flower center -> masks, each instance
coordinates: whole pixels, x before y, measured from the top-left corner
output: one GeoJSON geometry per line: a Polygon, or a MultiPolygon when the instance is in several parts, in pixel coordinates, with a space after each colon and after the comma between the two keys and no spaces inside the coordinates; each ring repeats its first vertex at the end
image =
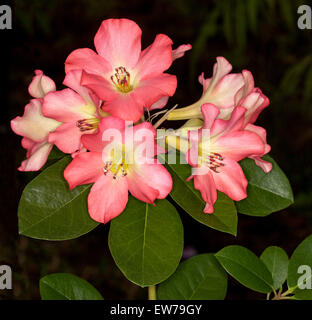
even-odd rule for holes
{"type": "Polygon", "coordinates": [[[96,118],[90,118],[88,119],[82,119],[77,121],[76,124],[77,126],[82,132],[90,130],[97,129],[98,125],[98,124],[100,121],[100,119],[96,118]]]}
{"type": "Polygon", "coordinates": [[[115,74],[111,76],[111,80],[119,91],[123,93],[127,93],[133,89],[132,85],[130,83],[130,73],[125,69],[127,68],[120,66],[122,67],[115,68],[116,73],[115,74]]]}
{"type": "Polygon", "coordinates": [[[225,165],[222,161],[225,159],[218,153],[216,153],[212,152],[211,154],[210,152],[206,159],[206,165],[212,170],[217,173],[219,173],[219,171],[217,171],[218,168],[225,165]]]}
{"type": "Polygon", "coordinates": [[[109,161],[106,161],[104,166],[103,169],[104,175],[108,174],[112,175],[114,179],[120,178],[126,176],[129,170],[129,164],[127,160],[126,153],[122,150],[112,150],[111,156],[109,161]]]}

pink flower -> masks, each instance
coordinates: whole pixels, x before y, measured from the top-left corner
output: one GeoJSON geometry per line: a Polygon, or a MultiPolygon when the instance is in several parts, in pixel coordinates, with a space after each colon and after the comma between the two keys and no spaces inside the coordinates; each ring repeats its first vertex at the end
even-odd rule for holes
{"type": "Polygon", "coordinates": [[[29,93],[36,98],[31,100],[25,107],[24,115],[21,117],[17,117],[11,120],[11,129],[17,134],[23,136],[22,145],[27,151],[27,159],[23,161],[18,169],[20,171],[37,171],[44,165],[53,146],[54,145],[48,142],[48,137],[49,133],[55,130],[61,123],[52,119],[43,116],[42,111],[42,106],[43,98],[47,93],[55,90],[55,84],[53,80],[43,74],[41,70],[36,70],[32,81],[28,88],[29,93]]]}
{"type": "Polygon", "coordinates": [[[244,127],[248,126],[247,130],[250,130],[260,135],[266,146],[264,155],[259,156],[251,156],[255,161],[258,166],[262,168],[265,172],[269,172],[272,168],[272,164],[260,158],[271,150],[266,141],[266,133],[263,134],[262,129],[254,130],[255,128],[248,124],[253,124],[257,119],[262,110],[269,105],[269,99],[264,95],[260,89],[254,87],[254,80],[251,72],[244,70],[240,73],[231,73],[232,67],[230,63],[223,57],[217,57],[217,63],[214,65],[212,78],[205,79],[203,72],[199,77],[199,81],[203,86],[203,93],[200,99],[195,103],[187,107],[173,110],[169,115],[168,120],[195,119],[203,119],[201,108],[202,104],[209,103],[215,105],[220,111],[218,118],[226,120],[230,118],[235,107],[240,106],[246,109],[244,117],[244,127]]]}
{"type": "Polygon", "coordinates": [[[95,132],[100,121],[100,116],[99,112],[100,100],[86,88],[80,85],[82,70],[76,70],[68,73],[65,78],[63,84],[69,87],[63,90],[48,93],[45,97],[42,108],[43,114],[48,117],[63,123],[54,131],[50,133],[48,138],[49,142],[55,144],[62,152],[74,154],[82,148],[81,140],[81,136],[85,134],[91,134],[95,132]]]}
{"type": "Polygon", "coordinates": [[[164,73],[170,66],[173,60],[184,55],[184,52],[190,49],[191,45],[184,45],[173,51],[172,46],[172,40],[164,34],[158,34],[152,44],[141,52],[141,37],[142,31],[136,23],[127,19],[109,19],[103,21],[94,38],[94,42],[97,53],[88,48],[78,49],[70,54],[65,63],[65,69],[66,73],[72,70],[83,70],[81,84],[91,89],[105,102],[102,108],[106,112],[126,120],[138,121],[144,112],[144,107],[149,109],[158,101],[157,108],[164,106],[168,97],[173,95],[176,89],[177,81],[175,76],[164,73]]]}
{"type": "Polygon", "coordinates": [[[77,155],[64,171],[64,177],[68,182],[71,190],[78,185],[90,183],[94,183],[90,191],[88,198],[88,207],[91,218],[99,222],[106,223],[118,215],[125,209],[128,199],[128,190],[135,197],[140,200],[148,203],[152,203],[157,199],[163,199],[168,195],[172,187],[172,180],[170,175],[167,171],[154,157],[156,150],[154,139],[156,134],[155,130],[150,123],[145,122],[133,127],[125,126],[125,121],[114,117],[106,117],[101,120],[98,133],[93,135],[84,135],[82,138],[82,143],[89,151],[77,155]],[[151,148],[148,148],[150,152],[142,156],[144,153],[139,152],[142,145],[142,138],[145,139],[151,148]],[[111,141],[112,135],[119,136],[119,139],[111,141]],[[129,134],[128,130],[134,134],[129,134]]]}
{"type": "Polygon", "coordinates": [[[258,134],[244,129],[244,116],[246,109],[242,107],[237,107],[233,110],[230,120],[217,119],[220,111],[217,107],[212,104],[203,104],[202,110],[204,121],[203,127],[197,131],[189,131],[190,148],[187,154],[187,162],[194,167],[192,176],[188,179],[194,178],[194,187],[200,191],[203,199],[206,203],[204,210],[205,213],[213,213],[214,209],[213,206],[217,198],[217,190],[226,194],[233,200],[238,201],[247,197],[246,188],[248,183],[241,168],[237,162],[251,155],[262,155],[264,152],[264,143],[258,134]]]}

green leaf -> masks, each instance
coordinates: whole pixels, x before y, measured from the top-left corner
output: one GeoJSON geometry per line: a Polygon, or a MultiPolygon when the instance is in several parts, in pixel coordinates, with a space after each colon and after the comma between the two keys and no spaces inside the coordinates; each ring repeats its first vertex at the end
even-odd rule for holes
{"type": "Polygon", "coordinates": [[[99,292],[90,284],[86,281],[74,275],[65,273],[54,273],[46,276],[40,279],[40,293],[42,300],[103,300],[103,298],[99,292]]]}
{"type": "Polygon", "coordinates": [[[79,186],[70,191],[67,183],[63,176],[64,170],[71,160],[71,157],[65,157],[49,167],[41,173],[26,186],[21,197],[18,210],[19,226],[19,233],[36,239],[53,240],[64,240],[76,238],[87,233],[96,227],[99,224],[89,217],[87,206],[87,197],[90,189],[90,185],[79,186]]]}
{"type": "Polygon", "coordinates": [[[239,162],[248,181],[247,193],[248,197],[245,199],[236,203],[238,212],[248,215],[255,216],[265,216],[277,211],[281,210],[291,205],[294,201],[292,190],[288,180],[286,176],[273,159],[266,154],[263,159],[272,163],[274,168],[268,173],[264,173],[262,169],[258,167],[252,159],[245,159],[239,162]]]}
{"type": "Polygon", "coordinates": [[[227,275],[216,259],[213,254],[202,254],[193,257],[181,263],[175,273],[168,279],[158,286],[157,298],[163,300],[222,300],[225,298],[227,290],[227,275]]]}
{"type": "Polygon", "coordinates": [[[289,263],[288,272],[288,276],[287,280],[289,288],[294,288],[293,292],[296,299],[305,300],[312,300],[312,263],[312,235],[311,235],[303,241],[295,250],[290,259],[289,263]]]}
{"type": "Polygon", "coordinates": [[[272,291],[273,283],[272,277],[269,271],[263,262],[252,252],[246,248],[236,245],[232,245],[224,248],[215,254],[216,257],[226,271],[234,278],[243,285],[255,291],[262,293],[268,293],[272,291]]]}
{"type": "Polygon", "coordinates": [[[218,198],[214,205],[214,214],[208,214],[202,213],[206,203],[202,199],[200,192],[193,187],[193,180],[189,181],[185,180],[191,176],[191,167],[187,164],[181,164],[178,154],[176,164],[165,164],[172,177],[173,181],[173,187],[170,195],[175,202],[196,220],[205,225],[214,229],[234,235],[237,233],[237,212],[233,201],[223,193],[218,192],[218,198]]]}
{"type": "Polygon", "coordinates": [[[274,246],[270,246],[264,250],[260,258],[264,263],[268,269],[271,273],[273,280],[273,285],[274,289],[277,289],[281,287],[286,280],[287,276],[288,264],[288,256],[286,252],[282,249],[278,247],[274,246]]]}
{"type": "Polygon", "coordinates": [[[109,247],[116,264],[129,280],[143,287],[157,284],[168,278],[176,269],[181,258],[183,247],[183,226],[175,207],[166,200],[157,200],[154,205],[148,204],[140,201],[132,197],[130,197],[126,208],[122,214],[112,220],[109,233],[109,247]]]}

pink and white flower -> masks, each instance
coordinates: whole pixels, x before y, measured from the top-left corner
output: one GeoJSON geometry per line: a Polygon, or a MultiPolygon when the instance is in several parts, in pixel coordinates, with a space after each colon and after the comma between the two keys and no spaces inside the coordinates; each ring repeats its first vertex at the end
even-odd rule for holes
{"type": "Polygon", "coordinates": [[[43,74],[42,70],[36,70],[32,81],[28,88],[29,93],[36,99],[32,99],[25,107],[24,114],[22,117],[17,117],[11,120],[11,129],[17,134],[23,136],[22,145],[27,151],[27,159],[23,161],[18,169],[20,171],[35,171],[40,170],[45,163],[54,144],[49,143],[48,138],[49,134],[59,127],[61,123],[50,118],[46,117],[42,114],[42,106],[43,98],[46,94],[55,90],[55,84],[53,80],[43,74]]]}
{"type": "Polygon", "coordinates": [[[130,128],[133,129],[133,137],[126,133],[129,128],[125,126],[125,121],[114,117],[106,117],[101,120],[98,132],[93,135],[86,135],[82,136],[82,143],[89,151],[77,155],[64,171],[64,176],[69,184],[70,190],[79,185],[90,183],[94,183],[90,191],[88,198],[88,207],[91,218],[102,223],[106,223],[118,215],[125,209],[128,199],[128,190],[136,198],[147,203],[154,203],[155,199],[163,199],[168,195],[172,187],[172,178],[168,172],[154,157],[157,152],[154,140],[156,132],[150,123],[145,122],[130,128]],[[145,137],[152,146],[150,152],[143,157],[137,152],[142,146],[142,142],[135,138],[139,134],[140,137],[145,137]],[[114,148],[110,148],[114,141],[110,141],[112,132],[117,132],[120,137],[117,144],[113,144],[114,148]],[[133,156],[136,154],[140,155],[137,157],[133,156]]]}
{"type": "Polygon", "coordinates": [[[203,104],[202,109],[204,120],[203,128],[197,130],[189,131],[190,148],[187,154],[187,160],[189,164],[193,166],[193,174],[189,179],[194,179],[194,187],[200,191],[203,199],[206,203],[204,210],[205,213],[214,213],[213,206],[217,198],[217,190],[226,194],[235,201],[239,201],[247,197],[246,188],[248,183],[241,168],[237,162],[252,155],[263,155],[265,147],[264,143],[257,133],[244,129],[244,116],[246,109],[242,107],[236,107],[233,111],[230,120],[217,119],[220,111],[217,107],[212,104],[203,104]]]}
{"type": "Polygon", "coordinates": [[[54,144],[62,151],[70,154],[75,153],[82,149],[81,136],[85,134],[93,134],[96,130],[101,118],[101,112],[99,109],[101,102],[95,95],[91,93],[89,89],[80,85],[82,72],[81,70],[76,70],[68,73],[65,78],[63,84],[70,88],[49,93],[45,96],[42,108],[44,115],[62,123],[55,131],[49,134],[49,142],[54,144]]]}
{"type": "Polygon", "coordinates": [[[172,51],[172,40],[164,34],[158,34],[152,44],[141,52],[141,37],[142,31],[136,23],[127,19],[109,19],[103,21],[94,38],[94,42],[97,53],[88,48],[78,49],[72,52],[68,57],[65,63],[65,73],[75,70],[83,70],[81,84],[95,92],[99,98],[105,101],[102,110],[125,120],[138,121],[144,112],[144,107],[148,109],[152,107],[157,108],[163,107],[170,96],[174,94],[177,84],[176,76],[164,73],[171,65],[173,60],[184,55],[184,52],[190,49],[191,45],[184,45],[172,51]]]}

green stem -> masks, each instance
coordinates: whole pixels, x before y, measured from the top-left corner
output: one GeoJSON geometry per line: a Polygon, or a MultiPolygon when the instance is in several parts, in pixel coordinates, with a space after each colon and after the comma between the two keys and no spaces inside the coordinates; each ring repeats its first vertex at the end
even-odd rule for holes
{"type": "Polygon", "coordinates": [[[157,300],[156,295],[156,287],[154,284],[153,286],[149,286],[148,289],[148,300],[157,300]]]}

